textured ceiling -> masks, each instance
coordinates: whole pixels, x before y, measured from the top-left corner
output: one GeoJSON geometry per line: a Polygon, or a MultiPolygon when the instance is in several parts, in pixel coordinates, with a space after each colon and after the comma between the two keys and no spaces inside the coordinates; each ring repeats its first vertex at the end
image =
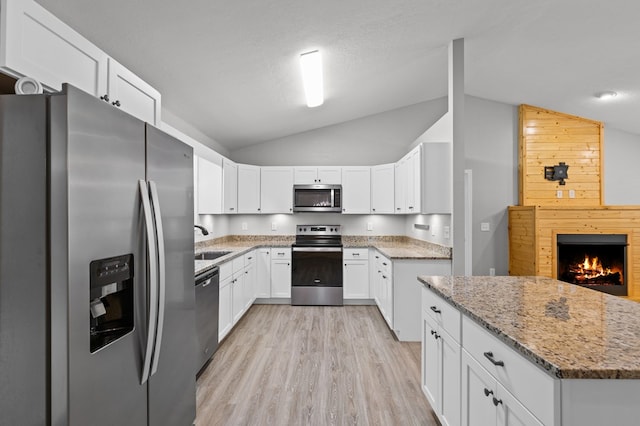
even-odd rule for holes
{"type": "Polygon", "coordinates": [[[42,5],[162,92],[163,108],[186,121],[231,151],[245,146],[405,106],[447,95],[447,45],[452,39],[465,37],[465,93],[511,104],[525,103],[603,121],[609,126],[640,134],[640,27],[637,23],[640,3],[627,0],[339,0],[191,0],[184,2],[144,0],[37,0],[42,5]],[[310,110],[305,105],[297,55],[317,48],[323,52],[325,83],[325,105],[310,110]],[[615,89],[621,96],[606,104],[592,97],[596,92],[615,89]]]}

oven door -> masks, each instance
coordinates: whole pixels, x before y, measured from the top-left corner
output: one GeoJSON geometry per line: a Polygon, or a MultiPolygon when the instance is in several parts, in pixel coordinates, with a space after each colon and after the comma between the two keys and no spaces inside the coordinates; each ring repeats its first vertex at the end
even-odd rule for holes
{"type": "Polygon", "coordinates": [[[342,251],[342,247],[292,247],[292,287],[343,287],[342,251]]]}

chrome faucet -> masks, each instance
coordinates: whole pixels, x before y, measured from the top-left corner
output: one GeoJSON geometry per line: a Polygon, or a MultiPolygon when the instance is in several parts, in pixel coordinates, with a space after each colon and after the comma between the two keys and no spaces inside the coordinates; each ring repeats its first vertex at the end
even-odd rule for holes
{"type": "Polygon", "coordinates": [[[194,225],[195,228],[197,228],[201,230],[203,235],[205,235],[205,236],[209,234],[209,233],[205,227],[198,225],[194,225]]]}

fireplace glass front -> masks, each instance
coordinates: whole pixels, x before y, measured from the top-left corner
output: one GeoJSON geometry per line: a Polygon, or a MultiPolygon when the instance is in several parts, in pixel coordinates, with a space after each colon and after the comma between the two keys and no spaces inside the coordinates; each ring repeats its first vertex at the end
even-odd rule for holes
{"type": "Polygon", "coordinates": [[[559,280],[575,284],[614,295],[627,295],[627,284],[625,279],[626,271],[626,259],[627,237],[623,234],[558,234],[557,239],[557,276],[559,280]]]}

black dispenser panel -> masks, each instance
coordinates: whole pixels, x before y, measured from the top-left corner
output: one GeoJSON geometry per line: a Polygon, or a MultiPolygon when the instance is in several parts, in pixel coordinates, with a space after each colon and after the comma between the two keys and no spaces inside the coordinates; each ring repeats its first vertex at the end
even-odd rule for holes
{"type": "Polygon", "coordinates": [[[90,289],[89,312],[90,349],[92,353],[113,342],[132,331],[134,327],[134,308],[133,279],[134,275],[133,264],[133,254],[128,254],[92,261],[90,265],[90,289]]]}

